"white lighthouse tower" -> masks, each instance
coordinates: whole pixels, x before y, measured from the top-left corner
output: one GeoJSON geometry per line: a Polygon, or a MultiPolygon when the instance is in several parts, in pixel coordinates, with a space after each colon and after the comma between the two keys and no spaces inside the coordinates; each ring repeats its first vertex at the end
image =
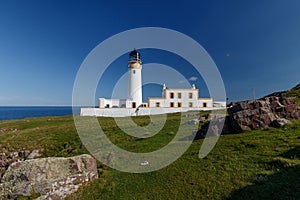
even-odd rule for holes
{"type": "Polygon", "coordinates": [[[142,104],[142,72],[141,74],[142,68],[142,63],[140,58],[140,54],[135,48],[129,55],[128,67],[129,81],[129,99],[132,103],[132,108],[136,108],[142,104]]]}

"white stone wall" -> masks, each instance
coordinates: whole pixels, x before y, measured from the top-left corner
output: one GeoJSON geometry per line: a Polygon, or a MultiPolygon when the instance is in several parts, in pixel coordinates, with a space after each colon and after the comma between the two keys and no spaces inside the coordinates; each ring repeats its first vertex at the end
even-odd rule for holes
{"type": "Polygon", "coordinates": [[[126,103],[126,108],[132,108],[132,101],[131,100],[127,100],[126,103]]]}
{"type": "MultiPolygon", "coordinates": [[[[106,107],[108,104],[109,108],[132,108],[132,104],[134,101],[126,99],[111,99],[99,98],[99,108],[103,109],[108,107],[106,107]]],[[[140,106],[136,104],[136,107],[140,106]]]]}
{"type": "Polygon", "coordinates": [[[214,105],[212,106],[217,107],[226,107],[226,102],[224,101],[225,102],[221,101],[214,101],[214,105]]]}
{"type": "Polygon", "coordinates": [[[139,112],[135,112],[136,110],[137,109],[115,108],[107,108],[103,109],[95,108],[81,108],[80,116],[96,116],[101,117],[99,116],[106,117],[117,117],[136,116],[153,115],[169,113],[185,112],[190,111],[200,110],[204,111],[208,110],[212,110],[225,109],[223,108],[139,108],[139,112]]]}
{"type": "Polygon", "coordinates": [[[113,107],[120,108],[125,108],[127,105],[127,100],[125,99],[111,99],[99,98],[99,108],[106,108],[107,104],[109,107],[110,108],[115,108],[113,107]]]}

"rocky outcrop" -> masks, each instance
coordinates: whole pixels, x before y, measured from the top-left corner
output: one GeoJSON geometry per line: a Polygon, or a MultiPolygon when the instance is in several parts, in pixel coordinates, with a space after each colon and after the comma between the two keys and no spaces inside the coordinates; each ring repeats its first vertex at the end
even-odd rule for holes
{"type": "Polygon", "coordinates": [[[229,119],[231,127],[233,132],[240,132],[246,130],[251,130],[261,128],[265,128],[277,122],[273,122],[279,118],[292,119],[300,119],[300,109],[295,102],[294,98],[287,98],[282,96],[280,97],[274,96],[270,96],[254,101],[244,101],[240,102],[232,103],[228,109],[229,119]]]}
{"type": "Polygon", "coordinates": [[[89,155],[83,155],[67,158],[57,158],[53,157],[34,159],[17,162],[12,163],[6,171],[2,178],[0,186],[0,199],[13,199],[19,196],[30,196],[33,194],[38,194],[41,196],[36,199],[42,200],[43,199],[61,199],[78,190],[79,187],[82,183],[96,179],[98,176],[96,160],[89,155]]]}
{"type": "MultiPolygon", "coordinates": [[[[243,131],[264,128],[271,126],[279,128],[292,123],[288,119],[300,119],[300,108],[295,102],[294,98],[289,98],[281,96],[268,96],[255,101],[251,100],[238,102],[230,104],[228,110],[228,115],[225,119],[224,125],[222,130],[222,134],[235,133],[239,133],[243,131]]],[[[197,133],[195,139],[205,138],[210,124],[215,130],[220,130],[223,118],[216,118],[209,116],[204,116],[199,119],[200,122],[205,122],[206,120],[210,121],[205,123],[197,133]]]]}

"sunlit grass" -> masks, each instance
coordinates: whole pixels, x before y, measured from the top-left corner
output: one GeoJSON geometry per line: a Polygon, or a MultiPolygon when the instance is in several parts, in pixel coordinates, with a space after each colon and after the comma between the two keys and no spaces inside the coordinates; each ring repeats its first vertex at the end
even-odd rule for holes
{"type": "MultiPolygon", "coordinates": [[[[199,148],[204,140],[195,141],[183,156],[167,167],[154,172],[139,174],[126,173],[111,169],[98,162],[99,179],[90,183],[85,184],[78,192],[69,197],[69,199],[224,199],[228,198],[239,199],[282,199],[286,196],[291,199],[295,199],[300,196],[299,181],[300,172],[299,168],[300,129],[300,120],[282,129],[271,128],[236,134],[222,136],[213,150],[205,159],[198,159],[199,148]]],[[[18,130],[0,134],[0,147],[6,147],[10,152],[25,149],[31,149],[45,148],[44,156],[70,156],[87,153],[78,136],[75,128],[72,116],[64,117],[46,117],[20,120],[0,121],[0,129],[18,130]]],[[[113,118],[98,118],[102,128],[109,138],[117,145],[125,149],[135,152],[149,152],[160,148],[170,142],[176,133],[180,120],[180,114],[168,115],[167,121],[163,129],[153,137],[140,139],[136,137],[126,135],[116,124],[113,118]]],[[[147,126],[150,122],[148,117],[134,117],[133,121],[141,126],[147,126]]]]}

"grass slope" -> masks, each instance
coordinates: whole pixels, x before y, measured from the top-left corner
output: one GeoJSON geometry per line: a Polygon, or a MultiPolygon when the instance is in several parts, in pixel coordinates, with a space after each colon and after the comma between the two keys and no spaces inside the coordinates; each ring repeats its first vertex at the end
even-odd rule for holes
{"type": "MultiPolygon", "coordinates": [[[[199,159],[198,155],[202,140],[194,142],[182,157],[167,167],[151,173],[137,174],[124,173],[109,168],[98,162],[98,167],[101,178],[85,185],[76,193],[67,199],[201,199],[297,199],[300,195],[300,160],[300,121],[294,121],[293,125],[288,126],[284,129],[278,129],[270,128],[266,130],[256,130],[242,134],[222,136],[213,150],[205,159],[199,159]]],[[[14,151],[22,149],[28,149],[45,148],[44,156],[72,156],[88,152],[81,143],[74,126],[72,116],[65,117],[46,117],[31,119],[4,121],[0,121],[0,129],[15,129],[19,131],[0,134],[0,147],[14,151]]],[[[134,152],[149,152],[164,146],[174,137],[179,121],[179,114],[168,115],[168,120],[163,130],[153,137],[146,139],[138,139],[127,135],[119,129],[112,118],[99,118],[99,122],[107,135],[113,142],[121,147],[134,152]]],[[[134,121],[143,127],[149,123],[149,117],[135,117],[134,121]]]]}
{"type": "Polygon", "coordinates": [[[298,84],[298,85],[291,89],[285,92],[284,93],[285,96],[290,97],[300,97],[300,84],[298,84]]]}
{"type": "Polygon", "coordinates": [[[300,84],[298,84],[298,85],[291,89],[286,91],[276,92],[273,93],[266,96],[280,96],[282,95],[286,97],[293,97],[298,105],[299,107],[300,105],[300,84]]]}
{"type": "Polygon", "coordinates": [[[298,84],[298,85],[291,89],[283,93],[284,96],[289,97],[295,97],[296,102],[300,107],[300,84],[298,84]]]}

